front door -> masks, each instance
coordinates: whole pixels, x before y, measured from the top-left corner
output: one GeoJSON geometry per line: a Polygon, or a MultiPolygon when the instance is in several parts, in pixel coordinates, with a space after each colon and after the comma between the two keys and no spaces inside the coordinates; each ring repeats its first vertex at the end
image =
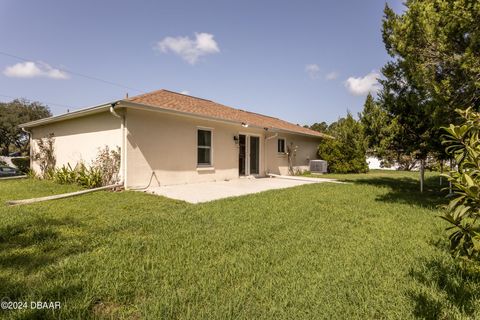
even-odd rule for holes
{"type": "Polygon", "coordinates": [[[260,166],[260,138],[256,136],[250,136],[239,134],[239,176],[254,175],[258,175],[260,172],[259,164],[260,166]]]}
{"type": "Polygon", "coordinates": [[[246,137],[245,135],[239,135],[239,175],[241,176],[245,176],[247,172],[246,169],[247,142],[246,137]]]}
{"type": "Polygon", "coordinates": [[[260,141],[259,137],[253,136],[249,136],[250,141],[249,146],[250,151],[249,154],[250,165],[249,168],[249,174],[252,175],[258,175],[259,173],[259,159],[260,145],[260,141]]]}

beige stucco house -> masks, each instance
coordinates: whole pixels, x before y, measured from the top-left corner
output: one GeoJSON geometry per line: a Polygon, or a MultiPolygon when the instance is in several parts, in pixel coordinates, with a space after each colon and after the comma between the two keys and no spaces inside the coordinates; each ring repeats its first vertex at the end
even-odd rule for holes
{"type": "MultiPolygon", "coordinates": [[[[167,185],[235,179],[244,176],[264,176],[269,173],[288,174],[287,148],[291,145],[297,148],[294,164],[298,169],[308,169],[309,160],[316,158],[317,148],[324,134],[275,118],[222,105],[212,101],[165,90],[161,90],[23,124],[22,128],[30,133],[32,154],[38,149],[38,140],[53,135],[56,165],[60,167],[69,163],[73,166],[80,162],[88,164],[97,156],[99,149],[107,145],[111,148],[121,147],[121,163],[120,174],[126,188],[141,188],[151,183],[155,185],[167,185]]],[[[32,167],[35,172],[39,170],[38,164],[32,160],[32,167]]]]}

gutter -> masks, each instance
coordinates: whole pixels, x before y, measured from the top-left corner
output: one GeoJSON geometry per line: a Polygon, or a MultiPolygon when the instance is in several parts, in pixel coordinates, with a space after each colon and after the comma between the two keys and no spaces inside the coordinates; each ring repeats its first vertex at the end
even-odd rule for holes
{"type": "Polygon", "coordinates": [[[122,142],[121,151],[121,159],[120,168],[122,180],[119,184],[123,184],[124,189],[126,189],[127,183],[127,177],[126,172],[127,174],[126,163],[126,132],[125,128],[126,118],[126,112],[122,115],[118,114],[115,110],[115,106],[118,105],[118,101],[111,103],[111,104],[109,108],[110,113],[117,118],[121,119],[121,138],[122,142]]]}
{"type": "Polygon", "coordinates": [[[19,127],[24,128],[29,128],[38,126],[64,120],[71,119],[83,116],[100,112],[107,110],[112,103],[106,103],[98,105],[92,107],[86,108],[71,112],[59,115],[41,119],[25,123],[19,125],[19,127]]]}
{"type": "Polygon", "coordinates": [[[28,130],[27,130],[23,127],[21,127],[21,130],[27,134],[28,134],[29,138],[29,155],[30,169],[33,170],[33,146],[32,141],[33,143],[32,136],[32,132],[28,130]]]}

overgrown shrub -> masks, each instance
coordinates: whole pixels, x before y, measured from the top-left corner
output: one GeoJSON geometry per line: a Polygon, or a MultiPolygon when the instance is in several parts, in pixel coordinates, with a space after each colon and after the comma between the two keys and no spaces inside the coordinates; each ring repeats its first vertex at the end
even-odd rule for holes
{"type": "Polygon", "coordinates": [[[54,152],[54,142],[55,140],[53,134],[51,134],[46,138],[39,139],[37,143],[38,147],[38,151],[34,151],[33,159],[39,163],[41,173],[41,177],[47,179],[51,179],[55,171],[56,159],[54,152]]]}
{"type": "Polygon", "coordinates": [[[99,168],[95,167],[92,167],[88,168],[82,164],[81,164],[78,171],[77,172],[77,182],[78,184],[87,188],[93,188],[102,186],[103,176],[102,177],[102,172],[99,168]]]}
{"type": "Polygon", "coordinates": [[[21,172],[26,173],[29,171],[30,167],[30,158],[28,157],[20,157],[16,158],[12,158],[11,160],[12,162],[21,172]]]}
{"type": "Polygon", "coordinates": [[[470,108],[464,111],[456,110],[464,118],[464,123],[460,125],[451,125],[445,129],[447,133],[443,138],[443,143],[446,147],[446,152],[450,155],[454,157],[458,167],[458,171],[451,171],[449,175],[444,175],[451,181],[453,188],[453,195],[447,207],[446,213],[442,218],[449,222],[452,226],[447,229],[454,231],[449,235],[451,251],[455,256],[478,262],[480,257],[480,139],[480,113],[472,111],[470,108]]]}
{"type": "Polygon", "coordinates": [[[297,153],[298,146],[295,146],[291,141],[289,145],[287,145],[287,150],[286,150],[288,165],[289,174],[291,175],[295,175],[297,174],[297,170],[295,170],[294,165],[295,160],[296,156],[296,151],[297,153]]]}
{"type": "Polygon", "coordinates": [[[63,166],[60,168],[56,169],[53,178],[54,181],[61,184],[70,184],[77,183],[77,172],[72,168],[70,164],[66,165],[68,166],[63,166]]]}
{"type": "Polygon", "coordinates": [[[100,149],[96,159],[92,163],[92,165],[88,167],[82,163],[77,164],[74,168],[69,164],[55,170],[52,176],[53,180],[61,184],[71,184],[75,183],[88,188],[93,188],[117,183],[119,179],[120,159],[120,149],[114,150],[110,150],[108,146],[106,146],[102,149],[100,149]]]}
{"type": "Polygon", "coordinates": [[[102,180],[102,185],[108,185],[116,183],[119,181],[119,173],[121,160],[120,147],[117,147],[116,150],[110,150],[108,146],[103,147],[105,148],[99,150],[98,154],[95,161],[93,163],[92,168],[96,168],[101,172],[102,180]]]}

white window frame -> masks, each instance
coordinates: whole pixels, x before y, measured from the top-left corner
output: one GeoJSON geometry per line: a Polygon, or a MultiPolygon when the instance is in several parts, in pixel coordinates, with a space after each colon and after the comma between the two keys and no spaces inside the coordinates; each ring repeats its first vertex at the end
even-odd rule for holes
{"type": "Polygon", "coordinates": [[[196,162],[197,168],[209,168],[213,167],[214,159],[214,151],[213,153],[214,147],[214,132],[213,128],[207,127],[198,127],[197,126],[195,140],[196,138],[196,162]],[[210,150],[210,163],[208,164],[202,164],[198,163],[198,152],[199,148],[203,148],[207,149],[209,147],[203,146],[199,146],[198,143],[198,132],[201,131],[209,131],[211,135],[211,144],[209,148],[210,150]]]}
{"type": "Polygon", "coordinates": [[[287,146],[287,142],[286,138],[282,137],[278,137],[277,140],[277,153],[280,155],[285,155],[286,153],[287,146]],[[279,140],[283,140],[284,142],[284,151],[282,152],[281,153],[278,149],[279,140]]]}

